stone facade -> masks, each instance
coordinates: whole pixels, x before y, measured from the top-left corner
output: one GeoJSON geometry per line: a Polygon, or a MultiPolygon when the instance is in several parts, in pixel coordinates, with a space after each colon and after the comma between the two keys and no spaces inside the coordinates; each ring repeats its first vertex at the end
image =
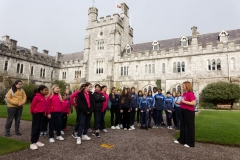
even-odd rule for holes
{"type": "Polygon", "coordinates": [[[140,44],[133,44],[133,29],[129,26],[128,7],[124,2],[121,6],[122,11],[120,15],[115,13],[113,16],[102,17],[98,19],[98,9],[94,7],[89,8],[88,15],[88,26],[86,30],[86,35],[84,43],[84,51],[75,53],[65,54],[57,53],[55,57],[49,56],[48,51],[44,50],[43,53],[39,53],[36,46],[29,49],[17,46],[17,41],[10,40],[8,36],[4,36],[1,42],[0,51],[0,89],[8,88],[14,79],[20,78],[27,82],[38,84],[43,83],[50,86],[51,82],[57,79],[64,80],[69,84],[71,89],[74,90],[79,87],[79,84],[87,81],[93,84],[100,83],[110,87],[115,86],[119,88],[135,86],[138,90],[149,91],[156,85],[156,80],[161,80],[161,87],[164,92],[169,91],[173,92],[181,89],[182,82],[189,81],[193,83],[194,91],[198,98],[202,90],[207,84],[218,81],[230,81],[234,83],[240,83],[239,58],[240,60],[240,29],[206,34],[200,34],[195,26],[191,27],[192,35],[172,39],[149,42],[140,44]],[[23,65],[23,73],[16,73],[18,63],[23,65]],[[31,72],[30,66],[34,66],[34,75],[27,77],[31,72]],[[45,77],[41,77],[41,68],[45,70],[45,77]],[[6,60],[8,63],[8,67],[7,71],[4,70],[6,60]]]}

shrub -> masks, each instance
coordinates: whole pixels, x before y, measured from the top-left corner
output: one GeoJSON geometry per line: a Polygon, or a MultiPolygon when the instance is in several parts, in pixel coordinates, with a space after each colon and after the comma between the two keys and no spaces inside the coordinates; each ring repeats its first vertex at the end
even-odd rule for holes
{"type": "Polygon", "coordinates": [[[36,88],[36,86],[31,83],[27,84],[24,84],[22,88],[25,92],[27,97],[27,101],[29,102],[32,101],[34,95],[34,91],[36,88]]]}

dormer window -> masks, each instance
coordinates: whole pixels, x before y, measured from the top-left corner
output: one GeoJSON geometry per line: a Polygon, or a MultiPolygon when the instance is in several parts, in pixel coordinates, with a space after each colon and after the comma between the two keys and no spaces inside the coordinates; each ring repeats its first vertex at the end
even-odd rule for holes
{"type": "Polygon", "coordinates": [[[132,48],[131,47],[128,43],[125,48],[126,52],[127,53],[131,53],[132,48]]]}
{"type": "Polygon", "coordinates": [[[183,36],[180,41],[181,42],[181,46],[184,47],[188,47],[188,38],[184,36],[183,36]]]}
{"type": "Polygon", "coordinates": [[[159,50],[159,42],[155,40],[152,44],[153,48],[153,50],[159,50]]]}
{"type": "Polygon", "coordinates": [[[219,41],[222,42],[227,42],[229,37],[229,35],[226,31],[222,30],[219,35],[218,38],[219,41]]]}

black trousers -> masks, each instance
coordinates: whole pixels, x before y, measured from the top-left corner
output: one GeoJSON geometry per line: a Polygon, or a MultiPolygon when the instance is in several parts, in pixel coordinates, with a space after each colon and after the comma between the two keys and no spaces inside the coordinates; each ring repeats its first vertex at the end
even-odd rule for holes
{"type": "Polygon", "coordinates": [[[137,123],[140,123],[140,109],[138,107],[137,116],[137,123]]]}
{"type": "Polygon", "coordinates": [[[47,116],[43,116],[41,126],[41,132],[46,132],[48,127],[49,120],[47,116]]]}
{"type": "Polygon", "coordinates": [[[86,135],[88,131],[90,124],[92,114],[85,114],[81,112],[78,113],[80,113],[79,122],[78,137],[81,137],[82,135],[86,135]]]}
{"type": "Polygon", "coordinates": [[[100,130],[106,129],[105,128],[105,117],[106,111],[102,112],[101,113],[100,126],[100,130]]]}
{"type": "Polygon", "coordinates": [[[119,121],[120,115],[120,110],[118,106],[119,105],[112,105],[110,110],[111,114],[111,126],[117,126],[118,125],[120,120],[119,121]],[[114,120],[115,117],[115,122],[114,120]]]}
{"type": "Polygon", "coordinates": [[[61,130],[64,130],[62,129],[66,128],[68,116],[66,115],[69,113],[62,113],[62,126],[61,130]]]}
{"type": "Polygon", "coordinates": [[[77,132],[79,128],[79,124],[80,116],[79,110],[76,105],[76,109],[75,107],[77,117],[76,118],[76,124],[74,130],[76,132],[77,132]]]}
{"type": "Polygon", "coordinates": [[[175,108],[172,112],[172,117],[174,125],[174,127],[178,126],[176,124],[176,117],[175,113],[176,115],[175,108]]]}
{"type": "Polygon", "coordinates": [[[20,132],[19,129],[20,125],[20,121],[22,113],[23,108],[22,107],[16,108],[18,107],[7,107],[8,116],[7,119],[5,126],[5,134],[10,134],[10,130],[12,123],[13,119],[15,119],[15,132],[16,134],[20,132]]]}
{"type": "Polygon", "coordinates": [[[101,110],[95,110],[94,113],[94,130],[98,130],[99,128],[101,117],[101,110]]]}
{"type": "Polygon", "coordinates": [[[42,125],[42,121],[44,116],[44,113],[33,113],[32,116],[32,123],[31,138],[31,143],[34,144],[32,143],[37,143],[39,139],[41,126],[42,125]]]}
{"type": "Polygon", "coordinates": [[[54,129],[56,129],[57,135],[58,136],[60,136],[61,135],[60,130],[61,132],[62,120],[62,113],[60,112],[54,112],[50,113],[51,115],[51,117],[49,121],[49,138],[54,138],[54,129]]]}
{"type": "Polygon", "coordinates": [[[129,129],[130,127],[130,112],[128,112],[129,108],[122,108],[123,112],[123,128],[125,128],[129,129]]]}
{"type": "Polygon", "coordinates": [[[134,125],[135,118],[136,112],[136,108],[132,108],[131,112],[129,113],[131,113],[130,118],[130,126],[134,125]]]}
{"type": "Polygon", "coordinates": [[[186,144],[190,146],[190,147],[194,147],[195,145],[195,117],[195,113],[196,112],[185,109],[181,109],[181,117],[180,121],[181,125],[180,126],[180,136],[177,140],[182,144],[186,144]]]}
{"type": "Polygon", "coordinates": [[[157,123],[156,113],[156,109],[154,108],[153,107],[152,116],[154,123],[155,127],[157,123]]]}
{"type": "Polygon", "coordinates": [[[148,126],[149,112],[141,112],[141,126],[143,126],[148,127],[148,126]]]}
{"type": "Polygon", "coordinates": [[[166,111],[166,115],[167,123],[168,126],[172,126],[172,113],[166,111]]]}
{"type": "Polygon", "coordinates": [[[179,129],[180,127],[180,123],[181,111],[180,107],[175,107],[175,111],[176,123],[176,128],[179,129]]]}
{"type": "MultiPolygon", "coordinates": [[[[149,114],[148,118],[149,116],[148,121],[148,126],[151,126],[151,120],[153,116],[153,109],[152,109],[150,111],[149,109],[149,114]]],[[[155,121],[154,120],[154,122],[155,122],[155,121]]]]}

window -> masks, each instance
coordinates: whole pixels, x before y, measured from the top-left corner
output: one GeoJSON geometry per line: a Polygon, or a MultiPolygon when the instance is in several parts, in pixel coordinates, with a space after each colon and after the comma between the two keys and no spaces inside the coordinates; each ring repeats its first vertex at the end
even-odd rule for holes
{"type": "Polygon", "coordinates": [[[211,60],[209,60],[207,61],[208,65],[208,70],[211,70],[211,60]]]}
{"type": "Polygon", "coordinates": [[[52,70],[51,73],[51,79],[53,79],[53,74],[54,70],[52,70]]]}
{"type": "Polygon", "coordinates": [[[153,48],[153,50],[159,50],[159,42],[155,40],[152,44],[153,48]]]}
{"type": "Polygon", "coordinates": [[[136,71],[138,74],[138,65],[136,65],[136,71]]]}
{"type": "Polygon", "coordinates": [[[144,88],[144,92],[147,92],[147,88],[144,88]]]}
{"type": "Polygon", "coordinates": [[[104,40],[98,40],[97,42],[98,46],[98,50],[104,50],[104,40]]]}
{"type": "Polygon", "coordinates": [[[131,49],[127,49],[126,51],[127,53],[131,53],[131,49]]]}
{"type": "Polygon", "coordinates": [[[123,76],[123,67],[121,67],[121,76],[123,76]]]}
{"type": "Polygon", "coordinates": [[[230,61],[230,70],[233,71],[235,70],[235,59],[232,57],[230,61]]]}
{"type": "Polygon", "coordinates": [[[152,87],[150,85],[148,88],[148,91],[152,91],[152,87]]]}
{"type": "Polygon", "coordinates": [[[20,74],[21,73],[22,75],[23,71],[23,64],[21,64],[20,74]]]}
{"type": "Polygon", "coordinates": [[[128,74],[129,66],[125,66],[121,67],[121,76],[128,76],[128,74]]]}
{"type": "Polygon", "coordinates": [[[221,70],[221,60],[219,59],[217,59],[217,70],[221,70]]]}
{"type": "Polygon", "coordinates": [[[229,35],[226,31],[222,30],[219,35],[218,38],[219,41],[222,42],[227,42],[229,37],[229,35]]]}
{"type": "Polygon", "coordinates": [[[216,63],[214,58],[212,61],[212,70],[215,70],[216,67],[216,63]]]}
{"type": "Polygon", "coordinates": [[[145,74],[147,74],[148,70],[148,65],[145,65],[145,74]]]}
{"type": "Polygon", "coordinates": [[[184,36],[183,36],[180,41],[181,42],[181,46],[184,47],[188,47],[188,38],[184,36]]]}
{"type": "Polygon", "coordinates": [[[66,79],[66,72],[62,72],[62,79],[66,79]]]}
{"type": "Polygon", "coordinates": [[[182,72],[185,72],[185,62],[182,62],[182,72]]]}
{"type": "Polygon", "coordinates": [[[81,76],[81,71],[75,71],[75,78],[80,78],[81,76]]]}
{"type": "Polygon", "coordinates": [[[32,72],[34,71],[34,67],[32,65],[31,68],[31,77],[34,73],[32,72]]]}
{"type": "Polygon", "coordinates": [[[155,65],[153,63],[152,68],[152,74],[155,74],[155,65]]]}
{"type": "Polygon", "coordinates": [[[129,66],[127,66],[127,74],[125,75],[128,75],[129,66]]]}
{"type": "Polygon", "coordinates": [[[96,72],[98,74],[104,73],[103,72],[103,60],[99,60],[101,61],[97,61],[96,65],[97,63],[96,72]]]}
{"type": "Polygon", "coordinates": [[[17,73],[20,73],[20,64],[18,62],[17,67],[17,73]]]}
{"type": "Polygon", "coordinates": [[[125,48],[126,52],[127,53],[131,53],[131,47],[128,43],[125,48]]]}
{"type": "Polygon", "coordinates": [[[177,64],[177,72],[180,73],[181,71],[181,65],[179,61],[177,64]]]}
{"type": "Polygon", "coordinates": [[[181,85],[178,85],[177,90],[177,92],[181,92],[181,85]]]}
{"type": "Polygon", "coordinates": [[[124,67],[124,75],[127,75],[126,72],[127,74],[126,69],[127,69],[125,65],[124,67]]]}
{"type": "Polygon", "coordinates": [[[42,77],[45,77],[45,69],[43,69],[43,73],[42,77]]]}
{"type": "Polygon", "coordinates": [[[8,61],[5,61],[4,70],[5,71],[9,70],[8,69],[8,61]]]}
{"type": "Polygon", "coordinates": [[[174,62],[173,65],[173,73],[176,73],[177,68],[176,67],[176,62],[174,62]]]}
{"type": "Polygon", "coordinates": [[[43,69],[41,67],[40,73],[40,77],[42,77],[43,69]]]}
{"type": "Polygon", "coordinates": [[[166,71],[165,67],[165,63],[163,63],[162,66],[162,73],[165,73],[166,71]]]}
{"type": "Polygon", "coordinates": [[[155,74],[155,64],[146,64],[145,67],[145,74],[155,74]]]}
{"type": "Polygon", "coordinates": [[[149,72],[147,73],[151,74],[151,64],[149,64],[149,72]]]}

